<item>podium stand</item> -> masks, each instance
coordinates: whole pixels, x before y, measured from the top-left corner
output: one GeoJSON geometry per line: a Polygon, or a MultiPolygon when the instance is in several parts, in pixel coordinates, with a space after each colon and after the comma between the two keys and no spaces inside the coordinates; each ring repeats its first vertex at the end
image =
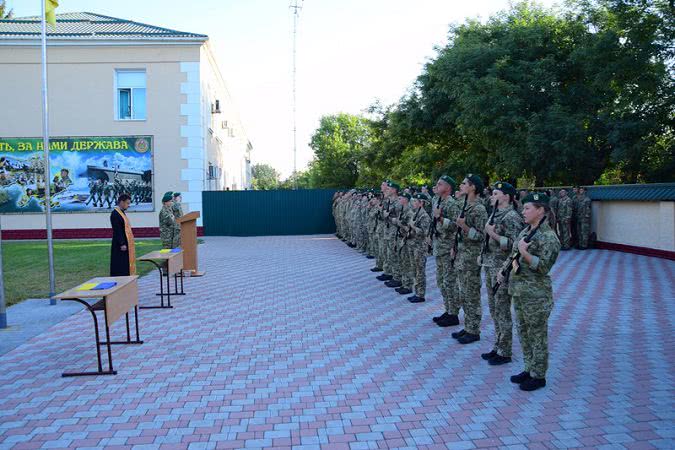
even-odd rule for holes
{"type": "Polygon", "coordinates": [[[180,223],[181,235],[181,246],[183,250],[183,266],[184,270],[190,272],[190,276],[195,277],[203,276],[205,273],[198,270],[197,246],[197,230],[196,221],[200,216],[200,212],[192,212],[184,215],[176,220],[180,223]]]}

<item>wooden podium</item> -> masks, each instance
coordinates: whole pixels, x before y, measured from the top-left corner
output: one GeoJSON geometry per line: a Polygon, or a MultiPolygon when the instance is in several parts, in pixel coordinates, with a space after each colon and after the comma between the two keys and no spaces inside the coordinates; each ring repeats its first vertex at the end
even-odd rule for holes
{"type": "Polygon", "coordinates": [[[195,277],[203,276],[205,272],[200,272],[198,269],[197,244],[197,230],[196,221],[200,216],[200,212],[192,212],[184,215],[176,220],[180,223],[181,235],[181,246],[184,252],[183,259],[183,266],[184,270],[190,272],[190,276],[195,277]]]}

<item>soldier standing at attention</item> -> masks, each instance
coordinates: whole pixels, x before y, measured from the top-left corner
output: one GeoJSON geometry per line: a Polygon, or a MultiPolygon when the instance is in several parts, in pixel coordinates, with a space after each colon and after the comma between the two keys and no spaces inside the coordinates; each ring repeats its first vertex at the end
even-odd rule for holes
{"type": "Polygon", "coordinates": [[[493,204],[492,208],[498,208],[493,217],[493,224],[485,224],[486,240],[489,239],[483,258],[483,266],[486,270],[486,280],[488,296],[489,310],[495,325],[495,331],[496,341],[491,351],[480,356],[492,365],[499,365],[511,362],[512,352],[512,332],[511,299],[508,293],[508,286],[500,286],[495,295],[492,288],[497,283],[497,275],[502,266],[509,256],[514,243],[523,228],[523,222],[521,217],[514,207],[516,191],[511,184],[504,182],[497,182],[494,186],[492,196],[493,204]]]}
{"type": "Polygon", "coordinates": [[[455,234],[457,230],[456,221],[460,213],[460,208],[453,196],[456,186],[455,180],[446,175],[442,175],[437,182],[435,190],[435,197],[436,203],[433,209],[433,226],[430,231],[434,233],[433,240],[433,254],[436,258],[436,274],[437,284],[442,295],[445,308],[445,313],[432,319],[440,327],[446,327],[460,325],[458,316],[461,305],[457,290],[457,276],[454,268],[450,263],[455,234]]]}
{"type": "Polygon", "coordinates": [[[389,268],[385,267],[385,273],[389,273],[392,278],[385,282],[386,287],[396,288],[401,287],[401,269],[396,246],[396,239],[397,227],[393,225],[392,219],[399,217],[402,211],[402,206],[398,200],[398,193],[400,189],[399,185],[390,181],[388,184],[391,202],[388,210],[383,215],[388,228],[385,228],[386,258],[386,263],[389,268]]]}
{"type": "Polygon", "coordinates": [[[558,208],[559,198],[557,194],[556,194],[554,190],[548,190],[547,193],[550,199],[549,205],[551,212],[550,217],[547,219],[552,229],[559,235],[558,226],[558,208]]]}
{"type": "Polygon", "coordinates": [[[181,193],[179,192],[174,192],[173,195],[172,211],[174,215],[175,218],[177,219],[183,216],[182,205],[181,206],[182,198],[181,193]]]}
{"type": "MultiPolygon", "coordinates": [[[[545,194],[530,194],[524,200],[523,218],[528,226],[519,235],[513,246],[513,254],[518,256],[512,267],[508,267],[509,259],[502,266],[502,270],[511,270],[510,278],[508,282],[508,291],[512,298],[517,320],[517,326],[524,359],[525,371],[511,377],[511,382],[519,384],[521,390],[531,391],[544,387],[546,383],[545,377],[548,366],[548,319],[553,307],[552,283],[549,273],[556,261],[560,250],[560,243],[554,232],[546,222],[546,216],[550,211],[548,207],[549,199],[545,194]],[[524,239],[534,227],[539,227],[528,244],[524,239]]],[[[504,278],[501,272],[498,276],[498,282],[503,282],[504,278]]]]}
{"type": "Polygon", "coordinates": [[[409,251],[408,247],[409,245],[405,240],[405,235],[407,231],[407,224],[412,218],[412,210],[410,206],[411,195],[405,192],[399,194],[398,200],[401,205],[401,212],[399,216],[392,219],[392,224],[396,226],[395,243],[395,250],[398,256],[401,276],[401,286],[396,288],[396,292],[402,295],[406,295],[412,293],[413,284],[414,280],[409,251]]]}
{"type": "Polygon", "coordinates": [[[173,192],[166,192],[162,198],[163,206],[159,214],[160,237],[163,248],[168,249],[176,248],[180,247],[180,230],[178,225],[176,222],[172,208],[173,192]]]}
{"type": "Polygon", "coordinates": [[[586,189],[583,187],[579,187],[577,197],[577,230],[578,248],[583,250],[588,248],[591,226],[591,205],[592,203],[590,198],[586,196],[586,189]]]}
{"type": "Polygon", "coordinates": [[[412,303],[419,303],[425,301],[426,284],[426,269],[427,249],[426,238],[431,223],[431,219],[426,210],[425,204],[429,202],[429,197],[423,193],[418,193],[413,196],[413,208],[415,212],[412,218],[408,224],[409,228],[408,246],[409,256],[411,263],[413,281],[414,295],[407,299],[412,303]]]}
{"type": "Polygon", "coordinates": [[[460,344],[468,344],[480,340],[481,306],[480,290],[481,286],[481,268],[478,261],[484,238],[484,229],[487,222],[487,212],[479,198],[483,190],[483,183],[480,177],[474,174],[468,174],[460,186],[460,190],[467,198],[467,206],[464,218],[458,218],[456,222],[461,231],[462,240],[458,249],[457,261],[458,261],[457,269],[460,297],[465,316],[465,329],[451,334],[460,344]]]}
{"type": "Polygon", "coordinates": [[[573,246],[578,246],[578,236],[577,232],[578,220],[578,206],[579,208],[578,199],[578,193],[579,189],[576,185],[572,190],[572,194],[569,196],[572,204],[571,229],[571,237],[570,246],[575,245],[573,246]]]}
{"type": "Polygon", "coordinates": [[[560,236],[560,242],[563,250],[569,250],[571,245],[571,223],[573,211],[573,207],[571,199],[568,197],[566,189],[561,189],[559,193],[560,197],[558,204],[558,215],[557,219],[560,236]]]}

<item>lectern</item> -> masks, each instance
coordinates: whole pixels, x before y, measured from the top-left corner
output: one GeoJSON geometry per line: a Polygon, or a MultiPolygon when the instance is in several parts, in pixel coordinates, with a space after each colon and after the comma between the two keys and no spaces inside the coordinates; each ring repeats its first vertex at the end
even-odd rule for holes
{"type": "Polygon", "coordinates": [[[200,212],[192,212],[186,214],[176,220],[180,223],[181,233],[181,246],[183,250],[183,266],[184,270],[190,272],[190,275],[194,277],[203,276],[205,273],[198,270],[197,244],[197,228],[196,221],[200,216],[200,212]]]}

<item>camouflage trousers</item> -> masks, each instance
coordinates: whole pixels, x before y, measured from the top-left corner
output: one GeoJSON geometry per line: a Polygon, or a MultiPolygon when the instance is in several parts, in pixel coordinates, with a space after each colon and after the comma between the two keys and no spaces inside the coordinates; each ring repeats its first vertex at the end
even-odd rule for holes
{"type": "MultiPolygon", "coordinates": [[[[378,246],[377,237],[378,239],[377,233],[373,232],[372,231],[372,227],[369,231],[368,238],[367,252],[369,256],[377,257],[378,255],[378,246]]],[[[376,267],[380,267],[379,265],[376,267]]]]}
{"type": "Polygon", "coordinates": [[[495,284],[500,267],[486,267],[486,279],[487,285],[489,310],[495,326],[495,332],[496,340],[493,349],[501,356],[508,357],[512,357],[512,331],[511,298],[508,293],[508,284],[502,285],[494,296],[492,288],[495,284]]]}
{"type": "Polygon", "coordinates": [[[409,254],[410,268],[412,272],[413,285],[412,288],[416,296],[423,298],[425,297],[426,289],[426,271],[427,245],[423,240],[419,242],[416,242],[409,246],[409,254]]]}
{"type": "Polygon", "coordinates": [[[398,250],[396,244],[397,240],[394,233],[386,234],[386,253],[385,266],[386,264],[385,273],[390,275],[396,280],[401,281],[401,275],[400,260],[398,254],[398,250]]]}
{"type": "Polygon", "coordinates": [[[481,315],[482,317],[480,292],[481,286],[481,266],[478,265],[477,258],[480,251],[479,247],[477,252],[472,248],[464,246],[457,257],[458,261],[457,269],[460,301],[465,315],[464,324],[464,328],[467,333],[476,334],[480,334],[481,315]]]}
{"type": "Polygon", "coordinates": [[[571,223],[570,219],[564,219],[559,222],[560,241],[562,249],[569,249],[571,245],[572,236],[571,235],[571,223]]]}
{"type": "Polygon", "coordinates": [[[402,242],[399,242],[397,247],[399,250],[399,260],[401,277],[400,279],[402,286],[409,289],[413,290],[414,276],[414,269],[412,265],[411,251],[412,251],[410,243],[406,242],[401,249],[402,242]]]}
{"type": "Polygon", "coordinates": [[[459,297],[457,282],[457,274],[455,269],[451,266],[450,259],[450,254],[436,256],[436,275],[437,285],[441,292],[446,312],[451,315],[458,315],[460,310],[461,304],[459,297]]]}
{"type": "Polygon", "coordinates": [[[383,229],[378,228],[377,233],[378,234],[377,239],[378,250],[377,259],[377,267],[381,268],[386,274],[386,267],[388,267],[386,263],[386,241],[384,231],[383,229]]]}
{"type": "Polygon", "coordinates": [[[553,300],[551,296],[543,297],[531,297],[513,296],[513,302],[517,320],[517,326],[519,338],[521,344],[525,366],[525,371],[529,372],[532,377],[537,378],[545,378],[546,373],[548,366],[548,339],[547,335],[548,327],[548,319],[553,307],[553,300]]]}
{"type": "Polygon", "coordinates": [[[590,225],[590,220],[583,219],[579,219],[576,224],[577,232],[578,244],[579,248],[584,249],[588,248],[589,242],[591,223],[590,225]]]}
{"type": "Polygon", "coordinates": [[[361,251],[362,252],[366,252],[368,243],[368,236],[366,227],[364,225],[360,225],[358,229],[357,238],[357,250],[361,251]]]}

